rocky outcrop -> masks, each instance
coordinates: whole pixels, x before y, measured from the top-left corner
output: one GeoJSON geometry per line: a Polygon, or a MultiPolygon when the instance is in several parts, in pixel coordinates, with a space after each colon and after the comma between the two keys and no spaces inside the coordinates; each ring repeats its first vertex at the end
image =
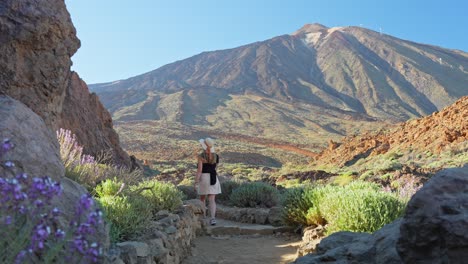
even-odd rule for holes
{"type": "Polygon", "coordinates": [[[63,0],[40,0],[36,1],[26,0],[3,0],[0,4],[0,49],[0,92],[8,95],[24,103],[42,118],[49,128],[55,128],[63,107],[65,92],[70,76],[71,56],[76,52],[80,45],[76,32],[63,0]]]}
{"type": "Polygon", "coordinates": [[[127,167],[131,166],[130,158],[119,146],[119,140],[112,126],[112,122],[108,113],[104,109],[95,95],[90,95],[85,84],[76,75],[71,73],[70,68],[72,64],[71,57],[80,46],[80,42],[76,36],[76,32],[63,0],[2,0],[0,6],[0,94],[8,95],[26,105],[42,118],[47,126],[53,131],[63,126],[72,129],[72,133],[77,134],[86,154],[95,154],[111,150],[114,161],[127,167]]]}
{"type": "Polygon", "coordinates": [[[463,168],[454,168],[442,171],[437,176],[432,179],[418,192],[413,197],[408,205],[400,230],[401,235],[398,240],[397,248],[402,260],[406,263],[466,263],[468,257],[468,165],[463,168]]]}
{"type": "Polygon", "coordinates": [[[131,162],[129,157],[126,152],[121,149],[119,142],[119,137],[113,128],[112,118],[107,110],[103,106],[99,100],[98,96],[94,93],[90,93],[86,84],[79,76],[76,72],[72,72],[66,91],[63,107],[57,127],[67,129],[76,135],[79,144],[85,146],[84,150],[85,154],[89,154],[97,157],[103,154],[107,155],[110,154],[110,158],[116,163],[128,166],[131,162]]]}
{"type": "Polygon", "coordinates": [[[393,127],[387,132],[382,131],[375,133],[372,132],[357,136],[351,136],[346,138],[338,145],[334,145],[322,151],[316,158],[317,162],[321,163],[330,163],[340,166],[347,165],[351,165],[359,159],[394,151],[405,149],[409,149],[429,151],[433,153],[439,153],[448,148],[456,146],[468,140],[468,106],[468,96],[464,96],[451,105],[440,111],[426,117],[405,122],[393,127]]]}
{"type": "Polygon", "coordinates": [[[451,168],[438,173],[419,191],[412,197],[403,218],[385,226],[373,234],[362,233],[340,232],[331,235],[323,240],[316,248],[316,252],[297,259],[294,263],[440,263],[465,263],[468,258],[468,207],[468,166],[461,168],[451,168]]]}

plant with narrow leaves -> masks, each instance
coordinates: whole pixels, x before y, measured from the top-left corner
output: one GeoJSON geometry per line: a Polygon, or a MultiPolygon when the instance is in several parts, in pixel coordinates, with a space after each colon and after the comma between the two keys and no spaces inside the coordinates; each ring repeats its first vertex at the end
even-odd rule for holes
{"type": "Polygon", "coordinates": [[[141,182],[137,185],[129,187],[134,194],[142,195],[151,205],[154,213],[156,213],[161,210],[166,210],[173,211],[182,205],[183,193],[176,188],[173,184],[169,183],[160,182],[155,180],[149,180],[141,182]]]}
{"type": "Polygon", "coordinates": [[[269,208],[274,206],[279,203],[279,193],[277,189],[270,185],[266,183],[260,182],[247,182],[249,183],[244,183],[233,191],[230,196],[230,200],[233,205],[240,207],[265,207],[269,208]]]}
{"type": "MultiPolygon", "coordinates": [[[[62,214],[61,209],[53,206],[52,200],[61,198],[62,190],[61,185],[48,177],[30,177],[24,173],[19,173],[12,177],[5,175],[0,177],[0,191],[1,195],[0,206],[0,263],[53,263],[57,262],[90,263],[96,263],[102,261],[102,246],[93,238],[102,223],[101,214],[99,210],[94,209],[93,199],[88,195],[83,196],[78,202],[74,216],[67,227],[62,226],[59,218],[62,214]]],[[[3,155],[14,147],[9,140],[4,140],[0,148],[0,159],[2,166],[8,169],[14,167],[14,163],[2,160],[3,155]]]]}

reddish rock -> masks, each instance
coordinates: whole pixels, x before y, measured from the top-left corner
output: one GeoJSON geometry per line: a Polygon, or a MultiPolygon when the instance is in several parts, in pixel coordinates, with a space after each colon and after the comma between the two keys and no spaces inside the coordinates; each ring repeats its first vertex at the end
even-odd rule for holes
{"type": "Polygon", "coordinates": [[[467,120],[468,112],[468,96],[464,96],[452,105],[445,108],[441,111],[420,119],[408,121],[395,126],[386,132],[367,133],[357,137],[353,136],[347,137],[343,139],[339,146],[333,149],[328,148],[323,150],[315,159],[318,163],[327,163],[341,166],[356,159],[356,157],[364,157],[387,153],[394,149],[405,149],[410,147],[414,149],[418,149],[435,153],[439,153],[449,146],[468,140],[468,124],[467,120]]]}

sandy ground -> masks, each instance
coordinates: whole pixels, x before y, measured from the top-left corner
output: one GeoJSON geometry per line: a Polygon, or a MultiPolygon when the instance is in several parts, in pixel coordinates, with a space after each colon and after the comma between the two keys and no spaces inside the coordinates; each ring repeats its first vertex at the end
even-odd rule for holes
{"type": "Polygon", "coordinates": [[[254,236],[212,237],[206,236],[195,239],[193,251],[193,256],[186,259],[182,264],[240,264],[247,263],[251,264],[262,263],[275,264],[290,263],[296,259],[296,251],[300,241],[300,237],[274,236],[254,236]]]}

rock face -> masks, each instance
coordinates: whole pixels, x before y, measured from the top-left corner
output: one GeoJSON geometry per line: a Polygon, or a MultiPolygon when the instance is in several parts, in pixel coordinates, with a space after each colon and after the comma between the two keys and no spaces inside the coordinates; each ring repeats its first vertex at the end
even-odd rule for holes
{"type": "Polygon", "coordinates": [[[397,248],[400,255],[405,263],[465,263],[468,259],[468,165],[463,168],[455,168],[442,171],[425,185],[421,190],[414,195],[409,204],[400,229],[401,234],[398,240],[397,248]]]}
{"type": "Polygon", "coordinates": [[[48,127],[54,128],[59,118],[63,106],[63,102],[70,75],[71,57],[81,45],[76,35],[76,31],[73,25],[63,0],[41,0],[37,1],[23,0],[3,0],[0,4],[0,49],[0,91],[22,102],[43,118],[48,127]]]}
{"type": "Polygon", "coordinates": [[[79,76],[76,72],[72,72],[66,91],[63,109],[57,127],[68,129],[76,135],[79,143],[86,146],[84,150],[86,154],[90,154],[96,157],[103,153],[108,153],[112,156],[112,160],[118,164],[126,165],[130,164],[130,159],[126,152],[123,151],[119,144],[119,138],[113,127],[112,119],[108,111],[104,108],[96,94],[90,93],[85,82],[81,80],[79,76]]]}
{"type": "Polygon", "coordinates": [[[468,204],[468,166],[461,168],[451,168],[438,173],[420,190],[410,200],[407,210],[403,218],[385,226],[373,234],[344,232],[335,233],[324,239],[317,247],[316,252],[297,259],[294,263],[440,263],[465,263],[468,258],[468,204]]]}
{"type": "Polygon", "coordinates": [[[85,84],[74,74],[69,70],[72,64],[71,57],[81,45],[63,0],[1,0],[0,8],[0,94],[6,94],[23,103],[40,116],[51,130],[56,130],[61,127],[69,128],[77,135],[87,154],[96,154],[101,151],[112,149],[112,154],[115,162],[131,167],[129,156],[120,148],[118,138],[112,127],[112,122],[108,114],[103,108],[95,95],[90,95],[85,84]]]}

